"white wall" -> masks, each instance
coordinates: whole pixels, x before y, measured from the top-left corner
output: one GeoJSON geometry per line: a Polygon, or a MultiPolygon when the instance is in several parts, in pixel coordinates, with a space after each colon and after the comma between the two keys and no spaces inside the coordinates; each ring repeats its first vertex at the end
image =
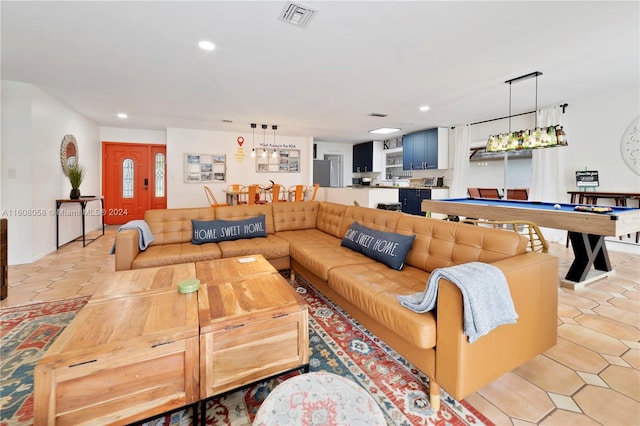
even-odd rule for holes
{"type": "Polygon", "coordinates": [[[104,127],[100,127],[100,140],[103,142],[139,143],[150,144],[155,144],[166,145],[166,130],[160,130],[130,129],[123,128],[104,127]]]}
{"type": "MultiPolygon", "coordinates": [[[[16,264],[32,262],[55,250],[56,236],[55,200],[68,198],[71,187],[61,168],[60,157],[60,146],[65,134],[73,134],[77,140],[79,163],[87,167],[87,174],[80,188],[83,195],[100,195],[100,147],[97,127],[92,122],[36,87],[28,84],[6,81],[2,81],[2,198],[0,202],[3,216],[9,218],[9,264],[16,264]]],[[[77,216],[61,215],[59,219],[61,245],[81,235],[81,218],[77,216]]],[[[86,231],[101,228],[100,203],[94,202],[87,205],[86,231]]],[[[79,204],[65,204],[64,209],[79,210],[79,204]]]]}
{"type": "MultiPolygon", "coordinates": [[[[208,203],[201,183],[184,183],[184,157],[185,153],[208,154],[225,154],[227,163],[226,183],[206,183],[211,189],[219,202],[224,202],[226,196],[224,191],[228,185],[235,183],[245,185],[255,183],[269,185],[271,180],[287,187],[297,184],[311,185],[312,176],[311,163],[313,141],[311,137],[289,137],[276,135],[275,146],[286,149],[300,149],[300,173],[257,173],[255,163],[256,159],[250,156],[253,140],[251,130],[244,134],[226,132],[173,128],[167,128],[167,180],[168,208],[195,207],[206,207],[208,203]],[[241,135],[245,141],[243,145],[239,146],[237,139],[241,135]]],[[[263,146],[263,136],[256,136],[256,149],[263,146]]],[[[268,147],[273,148],[273,133],[265,139],[268,147]]]]}
{"type": "Polygon", "coordinates": [[[566,158],[568,159],[566,182],[567,190],[575,190],[575,171],[582,170],[587,167],[591,170],[599,170],[600,186],[597,190],[606,191],[633,192],[640,192],[640,177],[636,174],[625,164],[621,154],[620,144],[622,136],[632,120],[640,115],[640,86],[621,89],[616,92],[608,92],[588,98],[577,100],[568,100],[569,105],[565,123],[569,144],[566,158]]]}

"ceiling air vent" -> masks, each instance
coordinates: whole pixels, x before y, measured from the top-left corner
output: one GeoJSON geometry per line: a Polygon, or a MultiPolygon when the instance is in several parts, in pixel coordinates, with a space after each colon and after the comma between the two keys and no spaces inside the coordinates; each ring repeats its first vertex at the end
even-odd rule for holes
{"type": "Polygon", "coordinates": [[[369,116],[376,117],[387,117],[387,114],[377,113],[372,113],[370,114],[369,115],[369,116]]]}
{"type": "Polygon", "coordinates": [[[314,16],[318,13],[318,10],[299,4],[291,2],[287,2],[279,18],[284,21],[300,27],[306,28],[306,27],[314,16]]]}

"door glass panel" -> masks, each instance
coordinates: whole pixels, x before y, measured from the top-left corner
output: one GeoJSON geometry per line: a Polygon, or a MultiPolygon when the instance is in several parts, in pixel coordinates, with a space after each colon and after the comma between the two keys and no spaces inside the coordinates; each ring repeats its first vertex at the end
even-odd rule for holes
{"type": "Polygon", "coordinates": [[[163,153],[157,153],[155,156],[155,197],[165,197],[165,189],[164,185],[165,179],[164,180],[165,168],[165,157],[163,153]]]}
{"type": "Polygon", "coordinates": [[[122,167],[122,198],[134,198],[134,161],[128,158],[123,160],[122,167]]]}

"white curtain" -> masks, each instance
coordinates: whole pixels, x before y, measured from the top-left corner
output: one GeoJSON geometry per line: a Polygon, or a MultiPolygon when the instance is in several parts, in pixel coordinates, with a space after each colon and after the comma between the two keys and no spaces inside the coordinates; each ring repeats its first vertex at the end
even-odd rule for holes
{"type": "Polygon", "coordinates": [[[449,193],[449,198],[467,198],[467,193],[469,166],[470,138],[469,137],[469,125],[460,125],[455,127],[454,132],[454,158],[452,182],[449,193]]]}
{"type": "MultiPolygon", "coordinates": [[[[529,193],[529,200],[557,203],[565,202],[566,194],[564,190],[564,180],[566,169],[564,156],[566,149],[560,147],[558,148],[537,149],[532,151],[532,180],[529,193]]],[[[552,125],[562,125],[562,115],[560,107],[556,106],[543,109],[537,111],[537,126],[542,127],[552,125]]],[[[566,242],[566,231],[548,228],[542,228],[543,235],[548,241],[557,242],[566,242]]]]}

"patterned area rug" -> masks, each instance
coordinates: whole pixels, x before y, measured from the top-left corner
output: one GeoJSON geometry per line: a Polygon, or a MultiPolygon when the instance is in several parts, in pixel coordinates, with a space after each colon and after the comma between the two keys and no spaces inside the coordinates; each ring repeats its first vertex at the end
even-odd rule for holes
{"type": "MultiPolygon", "coordinates": [[[[464,401],[456,401],[443,391],[440,412],[434,413],[428,402],[428,381],[425,376],[353,319],[326,299],[301,277],[297,277],[296,291],[303,296],[309,305],[310,371],[325,371],[346,377],[366,389],[380,406],[389,425],[492,425],[485,417],[464,401]]],[[[86,298],[26,306],[2,310],[2,329],[2,415],[0,425],[31,425],[33,403],[32,399],[33,367],[47,347],[86,302],[86,298]]],[[[207,401],[207,425],[251,425],[262,402],[277,385],[299,372],[295,372],[207,401]]],[[[180,410],[145,423],[144,426],[191,425],[192,410],[180,410]]]]}
{"type": "Polygon", "coordinates": [[[1,410],[0,425],[32,425],[33,413],[33,374],[34,366],[55,339],[71,321],[79,310],[85,305],[90,297],[82,297],[73,299],[52,302],[31,304],[8,308],[3,308],[0,312],[0,392],[1,410]]]}

